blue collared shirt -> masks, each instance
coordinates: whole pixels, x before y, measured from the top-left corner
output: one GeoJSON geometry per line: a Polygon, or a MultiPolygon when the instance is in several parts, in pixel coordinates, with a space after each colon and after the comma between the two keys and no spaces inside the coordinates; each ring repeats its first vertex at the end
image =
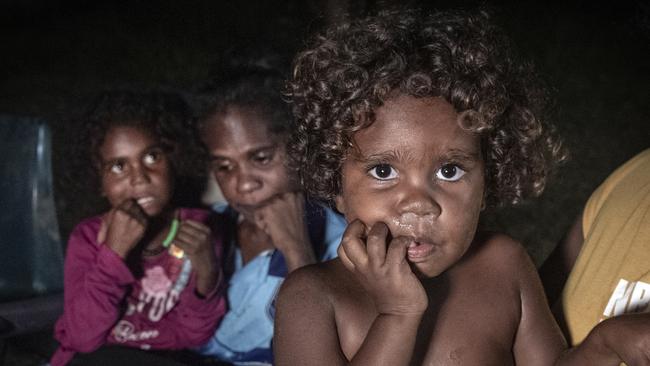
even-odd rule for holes
{"type": "MultiPolygon", "coordinates": [[[[229,309],[212,338],[198,350],[201,354],[210,356],[239,365],[271,365],[273,361],[272,347],[273,323],[275,312],[275,297],[288,271],[282,252],[274,249],[263,251],[243,266],[240,248],[232,242],[233,254],[231,259],[234,270],[229,280],[228,295],[229,309]]],[[[307,224],[311,242],[320,261],[336,258],[338,246],[347,224],[344,218],[329,208],[318,204],[307,202],[306,208],[307,224]]],[[[236,218],[237,213],[227,206],[224,211],[221,207],[215,209],[236,218]]]]}

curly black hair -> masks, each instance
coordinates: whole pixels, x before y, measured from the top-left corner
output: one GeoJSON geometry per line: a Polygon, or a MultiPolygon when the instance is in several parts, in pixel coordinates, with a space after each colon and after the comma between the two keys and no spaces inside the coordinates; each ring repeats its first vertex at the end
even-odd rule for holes
{"type": "Polygon", "coordinates": [[[95,96],[78,117],[78,133],[71,147],[68,179],[82,191],[101,186],[100,164],[101,160],[100,149],[109,130],[114,127],[123,126],[135,127],[151,133],[159,141],[169,157],[174,177],[174,191],[173,204],[181,205],[194,205],[198,202],[205,181],[207,154],[192,131],[192,111],[184,97],[178,92],[160,89],[152,90],[121,89],[101,92],[95,96]]]}
{"type": "Polygon", "coordinates": [[[206,122],[212,117],[226,113],[229,107],[237,107],[251,110],[266,118],[262,118],[268,124],[269,132],[279,136],[288,136],[292,117],[290,109],[282,94],[282,89],[285,79],[279,71],[256,66],[243,66],[232,69],[223,76],[211,80],[198,88],[195,99],[197,114],[197,130],[201,131],[205,126],[206,122]]]}
{"type": "Polygon", "coordinates": [[[528,197],[541,194],[552,167],[565,158],[564,148],[546,118],[550,99],[544,84],[534,71],[531,64],[522,60],[516,55],[510,42],[485,11],[445,11],[430,14],[411,9],[399,11],[385,11],[373,16],[332,26],[323,34],[316,36],[309,47],[295,57],[292,80],[288,84],[286,92],[291,100],[296,125],[289,145],[290,155],[308,193],[329,202],[341,190],[341,166],[350,146],[352,134],[373,122],[375,110],[390,98],[400,94],[406,94],[416,97],[442,97],[457,109],[461,127],[481,135],[481,147],[485,161],[486,203],[491,206],[517,203],[528,197]]]}

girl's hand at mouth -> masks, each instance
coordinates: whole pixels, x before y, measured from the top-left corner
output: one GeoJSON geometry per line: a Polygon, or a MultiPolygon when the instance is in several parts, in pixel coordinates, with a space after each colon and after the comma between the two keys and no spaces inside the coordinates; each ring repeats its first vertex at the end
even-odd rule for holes
{"type": "Polygon", "coordinates": [[[111,209],[102,219],[102,225],[98,234],[98,242],[106,245],[114,251],[122,258],[126,258],[131,251],[140,241],[144,235],[148,225],[147,215],[137,203],[134,199],[127,199],[117,206],[111,209]]]}

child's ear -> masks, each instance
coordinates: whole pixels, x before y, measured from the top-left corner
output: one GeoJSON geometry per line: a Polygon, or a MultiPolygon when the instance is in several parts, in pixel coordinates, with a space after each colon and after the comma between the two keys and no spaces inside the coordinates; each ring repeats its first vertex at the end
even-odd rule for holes
{"type": "Polygon", "coordinates": [[[344,201],[341,195],[336,195],[334,198],[334,203],[335,201],[336,208],[341,214],[345,214],[345,206],[344,201]]]}

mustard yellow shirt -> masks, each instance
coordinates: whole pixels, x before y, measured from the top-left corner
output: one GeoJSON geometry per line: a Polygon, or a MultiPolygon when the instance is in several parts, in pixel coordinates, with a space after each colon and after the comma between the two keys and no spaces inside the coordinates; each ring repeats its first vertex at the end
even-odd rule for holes
{"type": "Polygon", "coordinates": [[[592,195],[585,206],[582,221],[584,240],[583,246],[562,294],[562,301],[571,344],[575,345],[580,343],[598,322],[612,316],[634,312],[650,312],[650,149],[642,152],[627,162],[610,175],[605,181],[592,195]]]}

